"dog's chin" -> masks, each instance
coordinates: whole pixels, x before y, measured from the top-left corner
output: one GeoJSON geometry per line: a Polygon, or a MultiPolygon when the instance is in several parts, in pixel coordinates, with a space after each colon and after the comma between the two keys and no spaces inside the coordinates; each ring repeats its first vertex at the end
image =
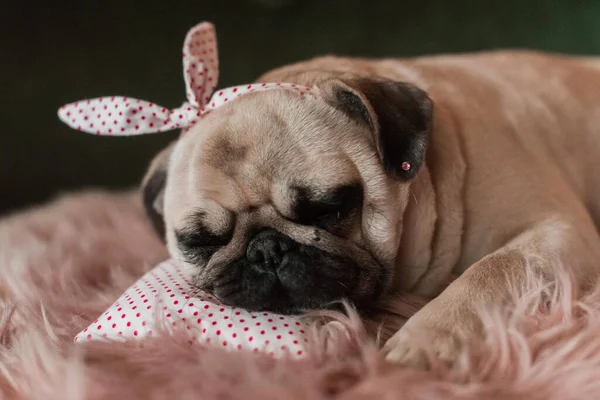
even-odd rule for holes
{"type": "Polygon", "coordinates": [[[277,267],[267,267],[262,263],[252,262],[245,258],[237,260],[226,267],[218,277],[210,284],[211,290],[217,298],[225,304],[253,311],[269,311],[285,314],[295,314],[311,310],[339,307],[339,300],[346,299],[351,301],[358,284],[360,269],[359,265],[351,259],[327,253],[310,246],[298,246],[295,250],[284,255],[277,267]]]}

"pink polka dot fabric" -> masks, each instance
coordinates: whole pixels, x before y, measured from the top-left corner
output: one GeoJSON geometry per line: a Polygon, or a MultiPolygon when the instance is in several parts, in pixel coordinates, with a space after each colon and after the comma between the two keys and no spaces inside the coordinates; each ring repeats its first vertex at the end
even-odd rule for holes
{"type": "Polygon", "coordinates": [[[305,346],[308,340],[306,334],[307,326],[305,322],[293,317],[266,312],[251,312],[222,304],[211,295],[200,291],[191,284],[189,276],[172,260],[167,260],[148,272],[125,292],[113,305],[88,327],[74,337],[74,341],[79,342],[90,340],[118,340],[147,337],[164,332],[182,331],[188,334],[190,344],[207,344],[217,346],[233,351],[241,350],[267,353],[276,357],[288,356],[293,357],[302,357],[305,353],[305,346]],[[167,329],[157,330],[159,326],[167,329]]]}
{"type": "Polygon", "coordinates": [[[79,101],[62,106],[58,112],[59,118],[69,126],[80,131],[102,135],[110,135],[121,136],[163,132],[178,129],[187,129],[197,122],[204,114],[232,101],[244,94],[266,90],[283,89],[294,91],[299,95],[316,97],[315,91],[311,88],[290,83],[274,82],[241,85],[220,90],[212,95],[216,88],[219,73],[218,69],[219,65],[215,29],[211,23],[203,22],[192,28],[186,36],[183,51],[183,61],[187,100],[181,107],[170,109],[147,101],[121,96],[104,97],[79,101]]]}

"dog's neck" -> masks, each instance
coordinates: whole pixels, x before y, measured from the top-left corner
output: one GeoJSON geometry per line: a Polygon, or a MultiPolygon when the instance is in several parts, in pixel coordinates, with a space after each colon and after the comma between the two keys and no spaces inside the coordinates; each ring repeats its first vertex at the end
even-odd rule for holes
{"type": "Polygon", "coordinates": [[[422,276],[426,273],[431,263],[435,236],[435,228],[438,217],[436,206],[436,198],[429,168],[425,164],[422,169],[410,184],[409,194],[402,218],[401,236],[394,277],[394,288],[404,292],[409,292],[414,290],[422,276]]]}
{"type": "Polygon", "coordinates": [[[402,236],[396,266],[394,284],[397,289],[428,297],[433,297],[440,293],[453,278],[453,270],[459,260],[462,251],[464,222],[464,189],[467,167],[458,131],[459,127],[453,123],[452,110],[434,98],[435,112],[433,133],[429,144],[427,157],[422,169],[411,184],[411,198],[403,214],[402,236]]]}

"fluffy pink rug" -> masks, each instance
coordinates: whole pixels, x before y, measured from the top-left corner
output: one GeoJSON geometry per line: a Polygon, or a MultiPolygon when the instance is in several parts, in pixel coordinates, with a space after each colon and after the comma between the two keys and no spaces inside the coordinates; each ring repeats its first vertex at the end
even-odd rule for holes
{"type": "MultiPolygon", "coordinates": [[[[190,346],[184,337],[156,338],[120,343],[73,344],[72,337],[92,320],[141,274],[167,255],[150,230],[135,197],[130,194],[87,193],[63,198],[48,206],[0,220],[0,399],[7,399],[287,399],[385,399],[600,399],[600,289],[584,297],[574,292],[567,276],[562,274],[554,285],[543,287],[533,277],[515,292],[514,301],[480,313],[488,332],[485,342],[465,343],[461,358],[452,368],[434,361],[431,371],[415,371],[389,365],[382,361],[375,344],[357,318],[339,316],[316,332],[311,356],[301,361],[273,360],[265,356],[243,353],[227,353],[220,349],[190,346]],[[349,332],[345,340],[333,343],[328,339],[332,330],[349,332]]],[[[402,315],[387,319],[381,334],[385,336],[398,324],[402,315]]],[[[401,298],[404,317],[415,311],[416,303],[401,298]]],[[[373,332],[378,325],[371,324],[368,328],[373,332]]]]}

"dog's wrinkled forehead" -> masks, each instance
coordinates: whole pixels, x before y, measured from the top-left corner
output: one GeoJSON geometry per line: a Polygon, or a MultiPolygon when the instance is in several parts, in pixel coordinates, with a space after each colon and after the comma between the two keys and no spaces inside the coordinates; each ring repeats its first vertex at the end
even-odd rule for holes
{"type": "Polygon", "coordinates": [[[359,136],[360,127],[342,114],[319,99],[285,91],[272,91],[248,95],[209,114],[180,139],[172,156],[170,171],[171,177],[177,177],[174,189],[179,191],[180,198],[193,197],[196,202],[200,199],[217,202],[227,209],[240,211],[270,202],[285,207],[293,193],[292,188],[307,187],[316,190],[323,190],[359,180],[358,171],[347,154],[347,147],[359,136]]]}

